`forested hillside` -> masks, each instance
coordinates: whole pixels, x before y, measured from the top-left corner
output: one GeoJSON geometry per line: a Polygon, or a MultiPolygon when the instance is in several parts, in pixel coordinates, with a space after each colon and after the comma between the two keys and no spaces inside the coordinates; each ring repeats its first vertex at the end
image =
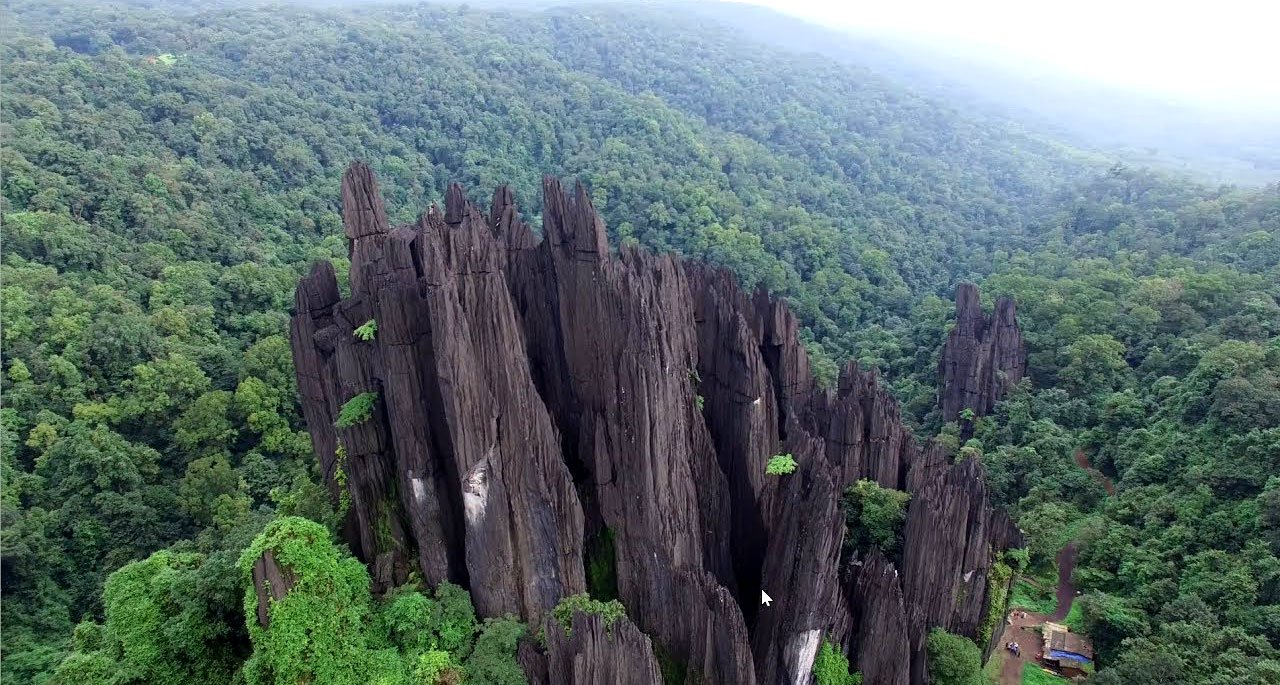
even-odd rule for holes
{"type": "Polygon", "coordinates": [[[717,2],[694,5],[696,10],[737,29],[747,38],[803,53],[815,53],[844,64],[867,69],[968,112],[1001,120],[1004,126],[1018,125],[1068,142],[1122,156],[1126,161],[1177,170],[1193,178],[1231,181],[1258,186],[1272,182],[1280,173],[1280,142],[1273,132],[1280,124],[1280,113],[1274,105],[1251,109],[1237,103],[1197,102],[1097,83],[1042,64],[1016,59],[1017,55],[977,42],[956,44],[940,39],[886,33],[864,28],[820,26],[765,7],[717,2]]]}
{"type": "MultiPolygon", "coordinates": [[[[542,173],[576,177],[588,186],[616,244],[633,242],[730,267],[743,283],[786,295],[801,320],[817,374],[829,380],[847,357],[881,370],[919,433],[958,443],[963,427],[943,424],[935,409],[936,363],[955,282],[977,280],[987,296],[1014,295],[1029,348],[1029,381],[955,451],[981,455],[994,490],[1030,537],[1033,569],[1044,570],[1064,542],[1080,541],[1084,621],[1101,650],[1098,683],[1274,683],[1280,672],[1280,186],[1255,190],[1215,187],[1111,163],[904,90],[870,72],[749,42],[711,21],[636,8],[583,6],[546,12],[494,11],[424,5],[337,10],[93,6],[67,0],[7,4],[0,158],[3,223],[3,548],[4,676],[15,683],[128,682],[229,682],[242,663],[249,683],[268,658],[245,619],[243,550],[281,545],[280,530],[306,533],[313,546],[289,551],[325,569],[351,568],[301,517],[333,529],[339,518],[320,482],[299,408],[287,335],[293,288],[312,261],[330,259],[344,279],[348,247],[339,223],[339,174],[355,158],[376,170],[394,222],[408,221],[455,180],[478,193],[508,182],[530,219],[539,216],[542,173]],[[1074,461],[1077,449],[1115,482],[1114,496],[1074,461]]],[[[422,665],[442,650],[477,681],[508,666],[518,626],[478,625],[455,593],[366,598],[351,572],[352,614],[331,620],[367,626],[368,659],[422,665]],[[441,636],[437,645],[413,641],[414,621],[441,636]]]]}

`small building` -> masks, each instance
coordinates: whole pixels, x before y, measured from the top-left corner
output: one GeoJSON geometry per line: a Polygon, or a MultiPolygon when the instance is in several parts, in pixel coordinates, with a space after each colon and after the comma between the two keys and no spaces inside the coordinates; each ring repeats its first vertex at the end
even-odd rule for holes
{"type": "Polygon", "coordinates": [[[1093,663],[1094,653],[1088,640],[1079,634],[1071,633],[1065,625],[1047,622],[1043,626],[1043,658],[1045,662],[1056,666],[1060,674],[1066,677],[1073,677],[1087,673],[1085,668],[1093,663]]]}

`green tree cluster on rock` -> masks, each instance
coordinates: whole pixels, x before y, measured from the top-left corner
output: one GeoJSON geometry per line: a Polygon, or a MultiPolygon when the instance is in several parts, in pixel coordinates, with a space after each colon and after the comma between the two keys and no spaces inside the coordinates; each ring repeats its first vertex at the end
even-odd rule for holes
{"type": "Polygon", "coordinates": [[[600,615],[604,621],[606,628],[611,628],[616,621],[626,616],[625,608],[618,599],[603,601],[592,599],[587,592],[562,599],[553,610],[553,617],[564,629],[567,635],[571,632],[573,616],[576,612],[600,615]]]}
{"type": "Polygon", "coordinates": [[[862,674],[851,673],[849,661],[836,645],[827,640],[824,640],[815,659],[813,671],[816,685],[862,685],[862,674]]]}
{"type": "Polygon", "coordinates": [[[277,685],[304,683],[371,683],[395,685],[473,682],[516,685],[526,682],[515,657],[517,642],[527,629],[512,617],[478,622],[467,591],[444,582],[430,595],[407,585],[380,599],[371,595],[367,568],[334,544],[329,529],[304,518],[286,517],[271,521],[244,549],[237,561],[225,551],[211,555],[163,550],[112,573],[104,590],[105,619],[102,624],[86,622],[76,627],[71,653],[56,667],[55,682],[121,685],[125,683],[255,683],[277,685]],[[258,590],[252,580],[252,564],[268,552],[292,586],[280,601],[270,600],[267,626],[258,623],[258,590]]]}
{"type": "Polygon", "coordinates": [[[863,479],[859,481],[845,491],[843,501],[847,531],[846,545],[863,552],[875,548],[892,560],[901,551],[902,539],[910,494],[890,488],[885,488],[873,481],[863,479]]]}
{"type": "Polygon", "coordinates": [[[243,676],[247,683],[292,684],[302,682],[350,683],[489,682],[504,685],[525,682],[515,658],[516,644],[526,628],[515,619],[491,619],[479,624],[468,592],[454,584],[441,583],[430,598],[415,588],[403,586],[382,600],[370,596],[370,580],[364,564],[338,550],[325,527],[302,518],[283,518],[271,523],[240,557],[239,567],[249,588],[245,591],[245,610],[253,652],[244,665],[243,676]],[[268,551],[293,584],[284,598],[271,603],[267,627],[257,622],[258,591],[252,584],[251,571],[254,562],[268,551]]]}

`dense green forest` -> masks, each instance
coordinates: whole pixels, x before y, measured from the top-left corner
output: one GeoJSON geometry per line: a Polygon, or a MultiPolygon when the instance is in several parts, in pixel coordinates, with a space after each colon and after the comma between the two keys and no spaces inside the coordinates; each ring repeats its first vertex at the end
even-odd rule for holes
{"type": "Polygon", "coordinates": [[[914,37],[870,28],[820,26],[766,7],[718,2],[687,6],[741,30],[747,38],[804,53],[817,53],[838,62],[869,69],[978,116],[1036,130],[1068,142],[1100,149],[1131,162],[1178,170],[1191,177],[1261,185],[1280,178],[1280,138],[1273,133],[1280,125],[1280,111],[1259,101],[1253,106],[1164,96],[1095,82],[979,42],[957,44],[931,36],[914,37]]]}
{"type": "Polygon", "coordinates": [[[508,683],[518,623],[477,623],[463,592],[406,588],[387,598],[369,597],[363,569],[329,538],[337,517],[317,477],[297,402],[286,328],[294,284],[312,260],[332,259],[343,274],[347,248],[337,213],[339,174],[351,158],[371,162],[395,220],[408,221],[456,179],[479,198],[506,181],[536,224],[543,172],[585,180],[617,243],[632,241],[730,266],[742,281],[786,294],[801,318],[817,370],[829,379],[846,357],[882,370],[919,433],[954,441],[960,427],[940,425],[935,408],[936,362],[956,281],[979,281],[985,296],[1015,295],[1029,348],[1030,380],[955,450],[982,455],[996,496],[1029,535],[1033,572],[1047,573],[1064,542],[1079,541],[1083,620],[1101,652],[1097,683],[1280,683],[1280,188],[1213,187],[1117,164],[907,91],[869,72],[748,42],[711,21],[636,8],[583,6],[535,13],[432,6],[246,9],[206,2],[203,9],[18,1],[7,4],[0,160],[3,225],[2,450],[3,675],[11,683],[108,683],[265,682],[263,673],[288,673],[301,648],[331,655],[332,682],[403,682],[453,668],[478,682],[508,683]],[[342,612],[325,593],[298,593],[297,620],[323,615],[333,632],[301,647],[286,626],[265,632],[245,616],[245,549],[277,549],[316,573],[344,579],[342,612]],[[1114,494],[1074,460],[1078,449],[1114,484],[1114,494]]]}

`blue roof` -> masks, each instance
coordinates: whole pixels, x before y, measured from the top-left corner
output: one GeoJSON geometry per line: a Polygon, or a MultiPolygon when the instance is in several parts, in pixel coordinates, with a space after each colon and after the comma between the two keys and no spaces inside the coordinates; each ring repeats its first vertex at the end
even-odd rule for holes
{"type": "Polygon", "coordinates": [[[1084,663],[1092,663],[1089,658],[1077,653],[1061,650],[1050,650],[1050,657],[1054,659],[1076,661],[1084,663]]]}

